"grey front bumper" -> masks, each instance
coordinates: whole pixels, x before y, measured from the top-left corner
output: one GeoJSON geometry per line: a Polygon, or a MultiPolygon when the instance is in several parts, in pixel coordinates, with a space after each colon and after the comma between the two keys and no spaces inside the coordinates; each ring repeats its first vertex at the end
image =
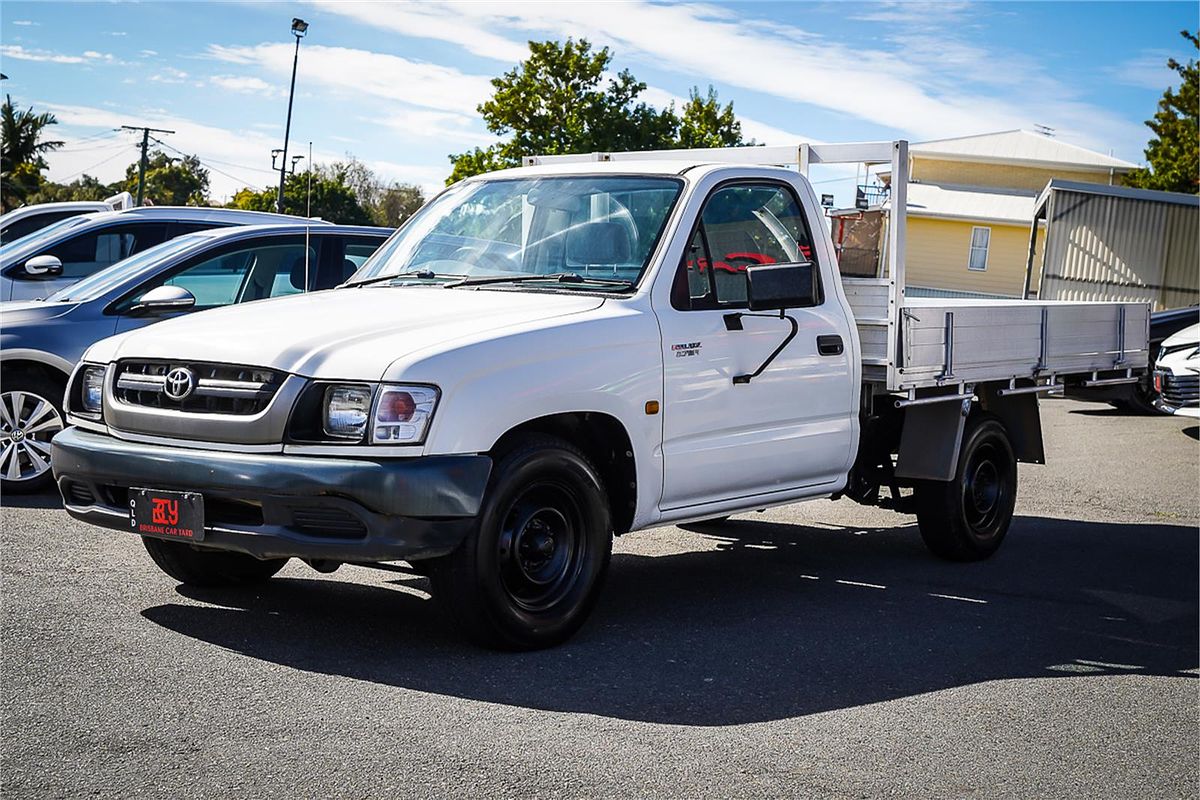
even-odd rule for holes
{"type": "Polygon", "coordinates": [[[483,455],[442,456],[390,459],[315,457],[202,450],[131,442],[70,427],[52,439],[52,465],[68,514],[80,520],[110,528],[129,531],[127,492],[130,487],[199,492],[205,497],[205,547],[242,552],[261,558],[290,557],[368,562],[433,557],[453,550],[472,529],[490,476],[491,459],[483,455]]]}

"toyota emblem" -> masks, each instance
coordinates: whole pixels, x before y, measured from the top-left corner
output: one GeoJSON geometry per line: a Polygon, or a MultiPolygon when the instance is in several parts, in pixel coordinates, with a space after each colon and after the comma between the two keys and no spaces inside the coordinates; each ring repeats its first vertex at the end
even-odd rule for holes
{"type": "Polygon", "coordinates": [[[195,387],[195,378],[192,371],[183,367],[177,367],[169,371],[165,377],[164,386],[164,392],[171,400],[181,401],[187,398],[193,391],[195,387]]]}

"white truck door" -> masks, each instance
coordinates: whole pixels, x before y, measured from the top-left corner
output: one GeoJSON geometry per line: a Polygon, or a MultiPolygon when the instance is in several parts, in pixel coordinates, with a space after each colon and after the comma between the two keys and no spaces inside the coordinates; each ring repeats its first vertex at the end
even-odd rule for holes
{"type": "Polygon", "coordinates": [[[739,317],[742,330],[730,330],[726,317],[747,310],[745,271],[748,265],[822,259],[826,251],[812,246],[811,230],[821,222],[807,223],[793,186],[777,180],[757,179],[720,184],[710,192],[690,233],[690,243],[675,273],[669,308],[657,308],[664,351],[664,487],[660,505],[664,511],[725,500],[771,495],[831,483],[843,478],[853,438],[855,413],[850,323],[843,308],[824,287],[834,279],[834,265],[819,264],[822,283],[821,302],[815,307],[787,311],[798,323],[799,333],[764,372],[747,383],[734,384],[734,376],[752,374],[784,340],[791,326],[777,315],[739,317]]]}

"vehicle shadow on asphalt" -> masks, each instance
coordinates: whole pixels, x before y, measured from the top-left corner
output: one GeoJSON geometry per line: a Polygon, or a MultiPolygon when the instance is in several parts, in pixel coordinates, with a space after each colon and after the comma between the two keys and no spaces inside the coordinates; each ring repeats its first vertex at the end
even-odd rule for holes
{"type": "Polygon", "coordinates": [[[63,507],[63,500],[55,487],[37,492],[28,494],[4,493],[0,506],[7,507],[31,509],[59,509],[63,507]]]}
{"type": "Polygon", "coordinates": [[[266,590],[213,592],[179,587],[180,594],[214,605],[167,604],[145,609],[144,617],[173,631],[260,659],[300,669],[481,701],[658,723],[711,726],[790,718],[998,679],[1118,674],[1196,677],[1198,637],[1198,537],[1194,526],[1094,523],[1017,517],[1004,548],[987,563],[945,564],[926,555],[914,528],[840,529],[735,520],[712,532],[715,549],[660,556],[616,555],[596,613],[575,639],[554,650],[522,654],[491,653],[464,645],[423,591],[429,585],[416,575],[399,578],[396,588],[332,580],[275,579],[266,590]]]}

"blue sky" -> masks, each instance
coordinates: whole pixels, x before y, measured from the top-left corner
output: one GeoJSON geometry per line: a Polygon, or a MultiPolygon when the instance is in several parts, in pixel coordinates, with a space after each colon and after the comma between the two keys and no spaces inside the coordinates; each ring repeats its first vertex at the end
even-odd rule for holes
{"type": "Polygon", "coordinates": [[[1148,132],[1143,123],[1174,76],[1165,66],[1167,56],[1188,57],[1178,31],[1198,25],[1195,2],[995,3],[925,2],[666,4],[638,0],[586,3],[218,3],[214,2],[70,3],[5,1],[0,22],[0,65],[13,101],[57,114],[66,148],[50,157],[50,178],[66,181],[84,172],[112,181],[136,156],[134,134],[111,131],[123,123],[176,130],[162,140],[209,166],[214,197],[224,197],[244,185],[271,186],[270,149],[281,146],[292,55],[291,18],[298,15],[312,24],[301,50],[291,149],[305,154],[310,140],[318,163],[352,153],[385,176],[437,188],[449,171],[448,154],[493,141],[474,109],[490,92],[489,80],[519,61],[529,39],[584,37],[613,49],[615,68],[628,68],[650,87],[645,97],[657,106],[686,95],[690,87],[714,85],[723,101],[733,101],[746,133],[761,142],[846,141],[907,137],[917,141],[1048,124],[1061,139],[1140,163],[1148,132]]]}

